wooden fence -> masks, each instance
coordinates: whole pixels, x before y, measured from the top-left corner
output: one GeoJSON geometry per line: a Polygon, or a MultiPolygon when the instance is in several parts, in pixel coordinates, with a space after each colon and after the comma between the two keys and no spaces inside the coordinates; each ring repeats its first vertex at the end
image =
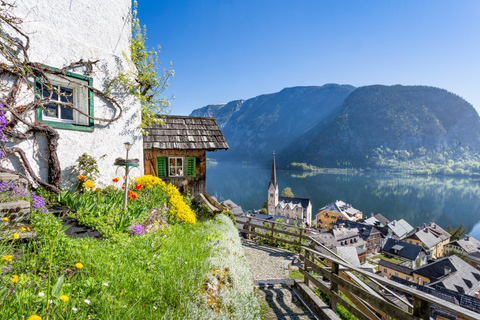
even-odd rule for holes
{"type": "Polygon", "coordinates": [[[272,244],[276,241],[284,244],[293,245],[304,265],[299,270],[304,276],[304,281],[310,288],[317,287],[330,298],[330,308],[336,312],[337,302],[358,319],[363,320],[373,319],[377,320],[386,319],[430,319],[432,305],[437,306],[460,319],[480,319],[480,314],[427,293],[350,265],[342,258],[306,234],[306,229],[275,221],[260,219],[251,216],[235,215],[237,223],[237,228],[249,238],[263,239],[272,244]],[[413,297],[413,305],[404,296],[397,291],[413,297]]]}

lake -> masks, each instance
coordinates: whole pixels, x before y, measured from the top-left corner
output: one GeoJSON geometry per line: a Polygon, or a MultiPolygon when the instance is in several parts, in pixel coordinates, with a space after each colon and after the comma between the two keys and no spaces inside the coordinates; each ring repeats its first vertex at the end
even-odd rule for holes
{"type": "MultiPolygon", "coordinates": [[[[434,222],[444,228],[448,225],[458,227],[462,222],[472,236],[480,240],[480,179],[465,177],[436,177],[401,175],[392,175],[376,173],[341,174],[331,174],[309,175],[296,171],[287,171],[277,170],[277,178],[280,193],[285,187],[290,187],[296,197],[311,199],[313,207],[313,218],[321,207],[336,200],[342,200],[363,212],[366,218],[372,213],[380,213],[390,220],[403,218],[413,226],[421,226],[425,223],[434,222]]],[[[270,180],[271,168],[258,167],[236,163],[220,163],[207,168],[207,192],[221,201],[230,199],[246,210],[260,209],[262,204],[266,200],[268,184],[270,180]]]]}

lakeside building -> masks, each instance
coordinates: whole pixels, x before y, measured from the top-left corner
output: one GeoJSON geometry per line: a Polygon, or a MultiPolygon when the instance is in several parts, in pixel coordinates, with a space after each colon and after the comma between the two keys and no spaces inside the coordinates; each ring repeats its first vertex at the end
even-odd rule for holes
{"type": "Polygon", "coordinates": [[[382,250],[382,252],[392,256],[405,262],[401,265],[414,269],[422,266],[426,264],[427,262],[428,255],[425,249],[421,246],[398,240],[392,239],[387,239],[382,250]]]}
{"type": "Polygon", "coordinates": [[[422,246],[426,249],[428,253],[430,258],[435,259],[439,258],[444,256],[445,246],[450,240],[450,234],[432,221],[429,225],[424,224],[424,228],[417,227],[415,232],[406,238],[405,241],[411,243],[422,246]]]}
{"type": "Polygon", "coordinates": [[[480,241],[479,241],[473,237],[467,236],[463,238],[458,238],[445,245],[445,255],[453,253],[459,255],[477,269],[480,270],[480,241]]]}
{"type": "Polygon", "coordinates": [[[353,208],[351,204],[346,204],[345,202],[336,200],[336,201],[328,204],[320,209],[316,217],[316,225],[318,229],[330,230],[333,226],[337,220],[357,221],[363,218],[363,214],[360,210],[353,208]]]}
{"type": "Polygon", "coordinates": [[[393,239],[402,240],[410,235],[415,229],[415,228],[408,223],[408,222],[403,219],[399,219],[401,220],[394,220],[387,224],[387,228],[391,230],[390,234],[393,239]]]}
{"type": "Polygon", "coordinates": [[[371,225],[366,224],[365,222],[355,221],[341,220],[337,220],[335,223],[336,226],[344,226],[351,229],[357,230],[359,235],[366,243],[365,247],[365,251],[366,255],[368,255],[380,252],[382,247],[382,243],[383,237],[381,232],[375,227],[371,225]]]}
{"type": "Polygon", "coordinates": [[[160,125],[155,124],[145,128],[147,134],[143,139],[145,174],[157,176],[167,183],[172,183],[182,192],[189,192],[194,197],[199,194],[206,192],[206,151],[215,151],[229,148],[215,118],[192,117],[186,116],[169,116],[162,117],[164,124],[160,125]]]}
{"type": "Polygon", "coordinates": [[[297,198],[283,197],[279,196],[278,184],[276,176],[275,154],[273,154],[272,169],[268,190],[268,215],[279,216],[283,218],[298,220],[302,220],[311,226],[312,220],[312,204],[309,198],[297,198]]]}

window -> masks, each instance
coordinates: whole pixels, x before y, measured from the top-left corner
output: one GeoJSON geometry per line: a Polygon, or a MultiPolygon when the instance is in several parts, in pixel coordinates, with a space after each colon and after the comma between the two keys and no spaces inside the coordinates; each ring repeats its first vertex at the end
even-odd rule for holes
{"type": "Polygon", "coordinates": [[[172,177],[172,178],[179,177],[196,177],[196,157],[156,157],[157,171],[157,176],[161,178],[172,177]]]}
{"type": "MultiPolygon", "coordinates": [[[[67,72],[65,78],[71,78],[73,81],[55,76],[49,76],[50,84],[43,82],[39,79],[36,80],[36,95],[37,99],[49,98],[53,101],[57,101],[61,103],[69,103],[86,114],[93,116],[93,92],[81,84],[92,86],[92,82],[91,78],[67,72]]],[[[43,122],[56,128],[86,131],[93,131],[94,123],[92,119],[69,107],[53,104],[47,104],[42,107],[37,109],[37,122],[43,122]]]]}
{"type": "Polygon", "coordinates": [[[384,269],[384,273],[387,273],[387,269],[385,267],[384,269]]]}

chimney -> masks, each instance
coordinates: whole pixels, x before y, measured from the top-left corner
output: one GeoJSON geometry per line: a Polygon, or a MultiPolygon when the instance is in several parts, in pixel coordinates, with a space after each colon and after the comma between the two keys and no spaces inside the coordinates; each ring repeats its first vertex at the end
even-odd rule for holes
{"type": "Polygon", "coordinates": [[[372,218],[374,215],[374,213],[372,211],[370,215],[372,218]]]}
{"type": "Polygon", "coordinates": [[[424,232],[425,231],[427,234],[429,229],[427,228],[426,228],[425,228],[424,232]]]}
{"type": "Polygon", "coordinates": [[[467,236],[465,238],[466,241],[469,241],[469,238],[471,237],[467,236]]]}
{"type": "Polygon", "coordinates": [[[427,226],[425,222],[423,225],[423,228],[427,228],[425,227],[427,226]]]}
{"type": "Polygon", "coordinates": [[[420,227],[416,227],[416,230],[417,232],[420,231],[420,227]]]}

